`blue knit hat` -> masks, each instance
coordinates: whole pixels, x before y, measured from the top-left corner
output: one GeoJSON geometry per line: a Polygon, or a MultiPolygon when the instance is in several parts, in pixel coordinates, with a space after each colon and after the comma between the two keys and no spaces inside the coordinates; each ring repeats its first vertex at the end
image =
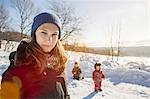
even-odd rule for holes
{"type": "Polygon", "coordinates": [[[61,36],[61,21],[60,20],[56,15],[48,13],[42,13],[38,14],[37,16],[35,16],[33,21],[31,33],[31,37],[32,37],[39,26],[45,23],[52,23],[56,25],[59,29],[59,40],[61,36]]]}

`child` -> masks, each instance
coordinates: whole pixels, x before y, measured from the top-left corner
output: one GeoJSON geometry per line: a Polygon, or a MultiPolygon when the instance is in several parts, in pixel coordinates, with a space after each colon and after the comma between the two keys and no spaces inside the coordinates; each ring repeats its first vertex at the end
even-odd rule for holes
{"type": "Polygon", "coordinates": [[[9,58],[10,64],[8,68],[14,66],[15,57],[16,51],[14,51],[10,53],[9,58]]]}
{"type": "Polygon", "coordinates": [[[41,13],[34,17],[34,18],[31,31],[31,41],[26,45],[22,44],[22,41],[19,45],[16,52],[15,60],[15,64],[14,68],[10,68],[6,70],[7,74],[3,78],[1,90],[1,97],[5,99],[11,99],[12,97],[16,99],[69,99],[69,94],[68,96],[64,71],[67,60],[64,49],[60,41],[61,33],[61,24],[60,20],[56,15],[48,13],[41,13]]]}
{"type": "Polygon", "coordinates": [[[100,66],[102,65],[100,63],[96,63],[94,67],[95,67],[95,71],[94,69],[92,77],[95,85],[95,92],[102,91],[101,87],[102,79],[103,77],[104,79],[104,75],[102,71],[100,66]]]}
{"type": "MultiPolygon", "coordinates": [[[[10,66],[9,64],[8,68],[13,68],[14,66],[15,57],[16,51],[14,51],[10,53],[9,58],[10,66]]],[[[2,83],[5,76],[6,74],[7,76],[7,72],[6,71],[2,74],[2,79],[1,81],[2,83]]]]}
{"type": "Polygon", "coordinates": [[[79,63],[77,62],[75,62],[74,67],[72,71],[73,77],[73,79],[80,80],[84,79],[84,77],[80,74],[82,73],[80,67],[79,63]]]}

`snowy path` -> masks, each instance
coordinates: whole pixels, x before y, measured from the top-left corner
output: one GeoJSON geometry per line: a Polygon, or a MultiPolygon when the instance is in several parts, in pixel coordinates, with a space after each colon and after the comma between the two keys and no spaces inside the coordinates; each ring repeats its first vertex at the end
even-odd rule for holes
{"type": "MultiPolygon", "coordinates": [[[[71,95],[71,99],[150,99],[150,72],[149,72],[142,70],[134,69],[130,69],[127,67],[126,66],[126,62],[135,61],[141,61],[141,59],[135,58],[124,58],[127,60],[120,59],[120,64],[113,62],[106,61],[106,58],[103,56],[93,55],[89,54],[89,55],[81,53],[68,53],[69,57],[70,55],[66,70],[66,75],[68,79],[68,83],[69,93],[71,95]],[[93,69],[94,69],[93,66],[96,61],[103,63],[102,66],[106,78],[103,82],[103,83],[102,87],[103,91],[98,93],[93,92],[94,90],[94,85],[92,80],[91,77],[93,69]],[[79,61],[81,66],[82,72],[85,78],[85,79],[80,81],[74,80],[73,81],[71,71],[73,67],[73,65],[75,61],[79,61]]],[[[149,58],[148,58],[143,59],[142,57],[142,61],[148,65],[150,65],[149,60],[149,58]]],[[[131,64],[132,68],[134,66],[136,66],[131,64]]],[[[145,66],[141,67],[144,68],[144,67],[145,66]]]]}
{"type": "Polygon", "coordinates": [[[73,80],[70,82],[68,88],[69,86],[69,92],[72,98],[70,99],[132,99],[130,98],[137,99],[150,99],[150,88],[142,87],[143,86],[129,84],[123,83],[116,85],[112,85],[114,84],[107,80],[104,80],[103,83],[103,88],[102,86],[103,91],[98,93],[93,92],[93,85],[94,87],[92,80],[89,78],[85,78],[85,79],[81,81],[73,80]]]}

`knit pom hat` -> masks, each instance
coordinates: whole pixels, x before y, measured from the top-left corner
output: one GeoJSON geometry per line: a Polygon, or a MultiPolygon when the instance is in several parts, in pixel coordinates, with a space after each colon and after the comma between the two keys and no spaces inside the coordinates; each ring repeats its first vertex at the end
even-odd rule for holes
{"type": "Polygon", "coordinates": [[[59,31],[59,38],[58,36],[59,40],[61,36],[61,21],[60,20],[56,15],[48,13],[41,13],[36,16],[34,18],[31,31],[31,38],[34,34],[35,36],[35,33],[38,27],[43,24],[46,23],[50,23],[54,24],[58,27],[59,31]]]}

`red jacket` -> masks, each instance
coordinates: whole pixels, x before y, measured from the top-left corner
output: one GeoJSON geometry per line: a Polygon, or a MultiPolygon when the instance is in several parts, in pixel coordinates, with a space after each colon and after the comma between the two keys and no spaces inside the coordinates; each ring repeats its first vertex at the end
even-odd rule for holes
{"type": "MultiPolygon", "coordinates": [[[[19,82],[21,87],[19,88],[20,98],[23,99],[27,99],[40,98],[45,99],[49,98],[58,99],[64,99],[63,97],[63,93],[60,92],[61,88],[57,88],[61,85],[58,83],[57,82],[57,75],[56,71],[47,68],[40,74],[35,73],[35,68],[32,68],[32,66],[15,66],[11,68],[8,68],[3,76],[2,81],[2,85],[5,82],[19,82]],[[20,81],[15,81],[18,80],[20,81]]],[[[2,90],[3,92],[3,87],[2,90]]],[[[6,89],[5,87],[4,89],[6,89]]]]}
{"type": "Polygon", "coordinates": [[[104,79],[104,75],[102,71],[100,70],[98,71],[97,70],[93,71],[93,73],[92,78],[94,82],[101,82],[102,80],[103,77],[104,79]]]}

